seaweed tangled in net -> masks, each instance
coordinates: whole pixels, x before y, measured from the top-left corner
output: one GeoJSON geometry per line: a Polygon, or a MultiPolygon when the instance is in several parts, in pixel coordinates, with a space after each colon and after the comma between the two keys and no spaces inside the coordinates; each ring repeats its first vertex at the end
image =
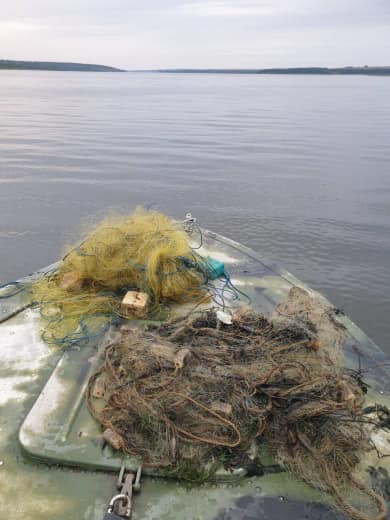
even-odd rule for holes
{"type": "Polygon", "coordinates": [[[217,321],[216,313],[211,310],[190,318],[182,318],[143,330],[123,327],[118,338],[104,349],[104,365],[90,378],[87,393],[87,402],[91,412],[104,428],[109,428],[120,438],[120,446],[126,453],[141,457],[143,465],[160,468],[162,474],[197,480],[211,478],[220,466],[230,469],[256,446],[262,445],[274,455],[279,464],[296,476],[330,494],[342,511],[355,520],[382,519],[386,516],[386,505],[381,497],[353,476],[362,453],[369,448],[369,435],[362,421],[365,388],[356,374],[341,367],[340,349],[344,336],[343,328],[333,320],[329,307],[311,298],[295,287],[290,294],[290,302],[280,305],[271,320],[248,309],[235,312],[231,326],[217,321]],[[98,381],[104,389],[103,406],[97,406],[93,390],[98,381]],[[365,500],[364,507],[354,505],[355,497],[365,500]]]}

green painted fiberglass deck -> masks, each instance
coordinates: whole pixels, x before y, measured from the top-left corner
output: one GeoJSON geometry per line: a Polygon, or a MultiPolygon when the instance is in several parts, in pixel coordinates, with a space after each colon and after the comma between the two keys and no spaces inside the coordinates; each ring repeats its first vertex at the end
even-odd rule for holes
{"type": "MultiPolygon", "coordinates": [[[[2,362],[0,368],[0,519],[17,518],[36,520],[99,520],[103,518],[106,505],[114,493],[117,474],[123,462],[129,470],[137,469],[138,461],[121,455],[102,443],[100,428],[90,416],[84,401],[84,392],[89,376],[97,366],[99,349],[108,338],[62,351],[43,343],[39,332],[38,311],[30,308],[27,293],[20,292],[11,297],[0,299],[0,349],[2,362]]],[[[284,473],[273,473],[273,460],[264,460],[264,476],[247,477],[240,474],[220,473],[216,483],[190,487],[174,481],[144,474],[141,493],[135,495],[133,519],[185,520],[282,519],[339,519],[345,517],[328,509],[326,497],[302,483],[294,481],[284,473]]],[[[293,286],[299,286],[313,292],[293,276],[244,246],[205,230],[201,253],[223,261],[235,285],[249,296],[254,308],[269,315],[276,305],[284,300],[293,286]]],[[[348,335],[345,345],[345,364],[351,367],[372,368],[366,379],[370,386],[366,404],[378,402],[389,406],[390,377],[384,353],[354,324],[339,312],[338,319],[347,327],[348,335]]],[[[390,457],[378,458],[373,449],[364,464],[373,466],[369,475],[365,468],[360,475],[380,487],[386,499],[390,501],[390,457]]],[[[381,453],[390,454],[390,433],[375,433],[375,444],[381,453]]],[[[27,283],[43,273],[36,273],[21,281],[27,283]]],[[[183,312],[185,308],[174,307],[174,312],[183,312]]],[[[13,289],[5,287],[4,293],[13,289]]]]}

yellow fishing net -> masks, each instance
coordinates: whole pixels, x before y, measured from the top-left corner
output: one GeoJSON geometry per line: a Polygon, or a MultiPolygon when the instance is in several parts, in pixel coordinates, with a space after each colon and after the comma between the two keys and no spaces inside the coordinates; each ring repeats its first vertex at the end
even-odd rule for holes
{"type": "Polygon", "coordinates": [[[105,327],[107,320],[120,313],[120,302],[127,290],[138,290],[148,294],[152,310],[156,310],[165,302],[180,302],[198,300],[205,297],[203,286],[206,278],[199,268],[199,259],[191,249],[187,235],[180,224],[163,214],[138,208],[130,216],[105,218],[76,246],[69,247],[56,272],[41,279],[33,285],[33,299],[39,305],[44,322],[44,340],[54,343],[67,343],[89,337],[101,332],[101,326],[105,327]]]}

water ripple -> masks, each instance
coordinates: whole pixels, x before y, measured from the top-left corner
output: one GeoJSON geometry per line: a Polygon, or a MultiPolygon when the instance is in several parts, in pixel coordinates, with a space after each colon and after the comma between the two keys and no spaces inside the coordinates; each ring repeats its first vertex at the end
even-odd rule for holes
{"type": "Polygon", "coordinates": [[[60,253],[62,243],[76,237],[80,221],[102,214],[105,208],[130,209],[138,204],[150,205],[179,218],[191,209],[202,224],[251,246],[284,266],[331,297],[335,304],[346,309],[389,353],[390,321],[390,111],[389,82],[387,78],[262,76],[198,76],[188,75],[40,73],[0,71],[0,244],[0,278],[4,280],[16,278],[56,259],[60,253]]]}

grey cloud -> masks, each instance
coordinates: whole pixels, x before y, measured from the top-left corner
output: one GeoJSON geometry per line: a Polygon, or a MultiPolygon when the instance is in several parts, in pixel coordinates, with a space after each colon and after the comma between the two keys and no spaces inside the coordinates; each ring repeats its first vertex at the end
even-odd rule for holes
{"type": "Polygon", "coordinates": [[[390,54],[390,2],[386,0],[148,0],[141,1],[125,0],[41,0],[17,0],[3,5],[0,23],[0,45],[2,57],[26,59],[49,59],[103,62],[128,68],[179,67],[247,67],[360,64],[365,63],[385,64],[390,54]]]}

